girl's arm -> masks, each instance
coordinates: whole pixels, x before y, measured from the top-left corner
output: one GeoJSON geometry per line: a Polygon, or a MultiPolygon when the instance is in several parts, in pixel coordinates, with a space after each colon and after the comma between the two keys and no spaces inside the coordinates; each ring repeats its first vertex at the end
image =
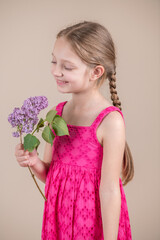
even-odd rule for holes
{"type": "Polygon", "coordinates": [[[117,240],[118,235],[119,223],[121,204],[121,196],[119,182],[123,157],[125,146],[125,127],[124,122],[122,117],[118,111],[114,111],[109,113],[107,117],[103,120],[102,128],[103,136],[103,159],[101,173],[100,192],[100,196],[101,208],[103,228],[104,240],[117,240]]]}
{"type": "MultiPolygon", "coordinates": [[[[46,143],[45,146],[43,160],[41,160],[38,156],[36,149],[35,148],[33,152],[24,151],[23,145],[22,144],[18,144],[15,149],[15,155],[18,162],[20,166],[25,167],[30,166],[31,169],[35,176],[45,183],[48,171],[52,158],[53,146],[50,145],[52,144],[46,143]]],[[[56,106],[55,106],[51,109],[55,110],[56,108],[56,106]]]]}
{"type": "MultiPolygon", "coordinates": [[[[35,158],[36,156],[35,163],[34,162],[34,158],[32,162],[31,158],[30,156],[30,160],[29,165],[32,171],[35,175],[38,178],[43,182],[45,183],[47,175],[52,158],[52,154],[53,148],[51,145],[52,144],[46,143],[44,151],[43,161],[39,158],[38,158],[37,152],[35,157],[34,155],[35,158]]],[[[35,149],[34,151],[36,151],[35,149]]]]}

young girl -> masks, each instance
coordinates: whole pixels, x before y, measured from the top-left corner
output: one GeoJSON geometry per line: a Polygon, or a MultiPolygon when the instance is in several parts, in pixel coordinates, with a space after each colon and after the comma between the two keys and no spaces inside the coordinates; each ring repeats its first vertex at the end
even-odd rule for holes
{"type": "Polygon", "coordinates": [[[110,34],[106,28],[98,23],[94,22],[84,21],[64,29],[58,33],[52,54],[52,73],[56,81],[58,90],[62,93],[72,93],[72,97],[70,101],[60,102],[57,106],[53,107],[62,118],[66,121],[70,135],[56,136],[53,143],[53,148],[48,142],[46,144],[43,161],[38,157],[36,150],[31,153],[23,150],[23,145],[19,144],[16,147],[15,155],[20,165],[24,167],[29,165],[36,176],[45,183],[45,195],[47,199],[45,203],[44,210],[42,232],[42,240],[132,240],[130,223],[127,204],[123,186],[127,184],[133,177],[134,173],[134,168],[132,156],[128,145],[125,138],[125,124],[120,101],[117,95],[116,86],[116,60],[114,43],[110,34]],[[108,102],[100,93],[99,89],[106,78],[109,82],[109,84],[113,105],[108,102]]]}

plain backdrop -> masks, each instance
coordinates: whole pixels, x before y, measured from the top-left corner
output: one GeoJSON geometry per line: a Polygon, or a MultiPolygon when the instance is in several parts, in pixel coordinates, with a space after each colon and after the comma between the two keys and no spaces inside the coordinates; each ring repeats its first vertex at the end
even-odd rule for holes
{"type": "MultiPolygon", "coordinates": [[[[60,102],[71,99],[71,94],[63,94],[58,91],[55,81],[51,74],[51,55],[57,32],[63,28],[83,20],[97,21],[105,26],[110,32],[116,45],[117,53],[117,87],[118,95],[122,104],[122,109],[126,124],[126,138],[133,156],[135,168],[135,175],[133,180],[124,187],[129,213],[133,240],[160,240],[160,234],[159,224],[160,220],[160,173],[160,97],[160,0],[83,0],[79,1],[69,0],[65,1],[45,0],[0,0],[0,98],[1,110],[0,119],[1,133],[0,142],[1,150],[0,173],[0,239],[5,240],[15,239],[20,240],[39,240],[41,236],[42,221],[44,202],[33,181],[27,168],[21,168],[16,161],[14,154],[15,145],[19,142],[19,138],[12,138],[13,130],[7,120],[14,107],[20,107],[25,99],[31,96],[47,96],[49,103],[49,107],[41,112],[40,116],[44,117],[48,110],[60,102]]],[[[108,84],[107,80],[101,88],[102,94],[111,102],[108,84]]],[[[43,158],[44,142],[42,139],[39,149],[40,158],[43,158]]],[[[44,184],[39,181],[40,186],[44,192],[44,184]]]]}

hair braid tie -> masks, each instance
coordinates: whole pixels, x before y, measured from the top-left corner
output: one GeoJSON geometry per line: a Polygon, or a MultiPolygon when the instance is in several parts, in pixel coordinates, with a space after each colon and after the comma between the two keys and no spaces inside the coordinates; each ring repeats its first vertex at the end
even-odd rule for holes
{"type": "Polygon", "coordinates": [[[121,110],[122,110],[121,105],[121,101],[120,103],[119,98],[117,94],[116,85],[116,78],[115,74],[112,74],[110,78],[109,79],[109,84],[110,88],[111,98],[113,102],[113,105],[117,107],[121,110]]]}

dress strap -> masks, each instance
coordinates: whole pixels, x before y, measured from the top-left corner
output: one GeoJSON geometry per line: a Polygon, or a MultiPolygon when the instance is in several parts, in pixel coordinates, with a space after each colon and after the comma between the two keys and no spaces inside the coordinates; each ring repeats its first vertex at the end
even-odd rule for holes
{"type": "Polygon", "coordinates": [[[57,114],[61,116],[62,114],[63,107],[64,105],[67,101],[63,101],[65,102],[61,102],[57,104],[56,108],[57,114]]]}
{"type": "MultiPolygon", "coordinates": [[[[119,112],[121,115],[124,121],[124,125],[125,123],[125,122],[123,114],[121,110],[117,107],[113,106],[110,106],[102,110],[91,125],[90,127],[96,129],[106,115],[113,111],[119,111],[119,112]]],[[[60,102],[56,107],[57,114],[61,116],[62,116],[62,113],[64,105],[68,102],[66,101],[62,102],[60,102]]]]}
{"type": "Polygon", "coordinates": [[[94,121],[91,126],[95,129],[96,129],[106,115],[108,115],[110,112],[115,111],[119,111],[119,112],[121,115],[124,121],[124,125],[125,123],[124,117],[121,110],[117,107],[113,106],[110,106],[101,111],[99,115],[98,115],[94,121]]]}

